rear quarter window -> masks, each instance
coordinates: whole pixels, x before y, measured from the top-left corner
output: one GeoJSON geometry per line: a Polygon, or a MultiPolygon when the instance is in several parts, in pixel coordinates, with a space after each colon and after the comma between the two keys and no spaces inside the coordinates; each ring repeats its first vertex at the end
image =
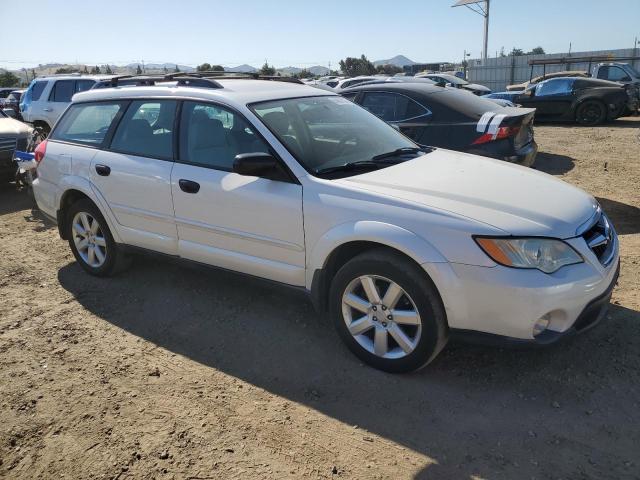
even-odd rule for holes
{"type": "Polygon", "coordinates": [[[122,108],[122,103],[115,102],[113,103],[79,104],[71,106],[51,135],[50,139],[92,146],[97,146],[101,145],[115,118],[122,108]]]}

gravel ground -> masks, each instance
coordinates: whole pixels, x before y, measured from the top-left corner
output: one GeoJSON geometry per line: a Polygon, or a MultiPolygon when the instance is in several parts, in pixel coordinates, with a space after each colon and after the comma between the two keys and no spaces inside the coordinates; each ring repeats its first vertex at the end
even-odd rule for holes
{"type": "Polygon", "coordinates": [[[536,167],[565,179],[596,195],[620,232],[623,268],[608,317],[600,326],[569,342],[544,350],[513,351],[457,344],[449,346],[434,363],[417,374],[392,376],[361,365],[341,344],[329,323],[316,315],[307,299],[300,293],[231,274],[150,258],[137,258],[131,270],[107,281],[84,275],[54,227],[44,221],[25,196],[6,186],[0,193],[0,477],[16,479],[55,478],[261,479],[266,478],[374,478],[529,479],[640,478],[640,209],[640,119],[621,119],[605,127],[537,126],[536,136],[542,150],[536,167]]]}

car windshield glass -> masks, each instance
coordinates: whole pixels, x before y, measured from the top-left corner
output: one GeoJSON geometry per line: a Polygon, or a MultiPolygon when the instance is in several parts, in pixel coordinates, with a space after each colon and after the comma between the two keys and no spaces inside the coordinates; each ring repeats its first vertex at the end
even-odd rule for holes
{"type": "Polygon", "coordinates": [[[631,65],[627,65],[626,67],[628,70],[628,71],[632,73],[634,77],[639,78],[640,78],[640,72],[635,68],[631,65]]]}
{"type": "MultiPolygon", "coordinates": [[[[277,100],[253,104],[251,108],[270,130],[302,165],[305,169],[315,175],[351,164],[373,169],[388,166],[393,160],[398,161],[406,160],[409,153],[414,156],[422,154],[416,148],[416,144],[374,115],[344,98],[337,96],[324,96],[277,100]],[[374,163],[381,155],[385,155],[384,162],[374,163]]],[[[356,172],[352,168],[342,170],[356,172]]]]}

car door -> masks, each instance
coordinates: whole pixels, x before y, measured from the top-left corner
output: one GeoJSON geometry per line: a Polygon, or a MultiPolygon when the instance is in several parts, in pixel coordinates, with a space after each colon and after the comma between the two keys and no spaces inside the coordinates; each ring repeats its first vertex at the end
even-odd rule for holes
{"type": "Polygon", "coordinates": [[[304,285],[305,260],[302,203],[302,187],[295,180],[285,181],[236,174],[232,170],[236,154],[260,152],[272,153],[266,141],[259,136],[242,115],[227,107],[206,102],[186,101],[182,105],[179,157],[172,172],[171,185],[178,236],[179,254],[185,258],[293,285],[304,285]]]}
{"type": "Polygon", "coordinates": [[[571,78],[560,78],[556,79],[549,79],[538,84],[532,92],[533,94],[527,101],[521,102],[522,106],[536,108],[536,117],[541,118],[555,118],[560,117],[567,113],[570,109],[575,97],[573,93],[573,86],[575,79],[571,78]]]}
{"type": "Polygon", "coordinates": [[[173,255],[177,255],[177,232],[173,216],[173,205],[171,195],[171,172],[173,165],[174,126],[177,101],[169,100],[140,100],[130,102],[113,134],[108,149],[98,150],[91,163],[90,176],[93,186],[106,201],[118,224],[118,228],[123,241],[128,244],[173,255]]]}
{"type": "Polygon", "coordinates": [[[48,102],[42,107],[42,113],[45,121],[52,127],[71,101],[75,91],[76,80],[56,80],[52,87],[48,97],[48,102]]]}

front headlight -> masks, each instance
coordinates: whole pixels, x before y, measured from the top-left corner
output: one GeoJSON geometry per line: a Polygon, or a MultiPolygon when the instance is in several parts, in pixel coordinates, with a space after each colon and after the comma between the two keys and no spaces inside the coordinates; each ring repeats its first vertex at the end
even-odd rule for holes
{"type": "Polygon", "coordinates": [[[561,240],[542,238],[503,238],[475,237],[475,240],[484,252],[497,263],[508,267],[528,269],[537,269],[546,273],[552,273],[564,266],[583,262],[582,256],[569,245],[561,240]]]}

